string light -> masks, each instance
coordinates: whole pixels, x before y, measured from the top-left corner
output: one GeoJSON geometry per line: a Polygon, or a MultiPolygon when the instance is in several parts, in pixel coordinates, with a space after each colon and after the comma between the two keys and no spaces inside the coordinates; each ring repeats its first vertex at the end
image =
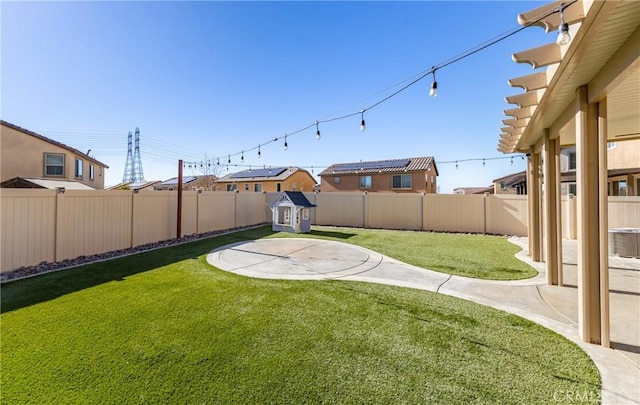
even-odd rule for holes
{"type": "Polygon", "coordinates": [[[288,149],[287,136],[285,133],[284,142],[284,151],[287,151],[288,149]]]}
{"type": "Polygon", "coordinates": [[[513,165],[513,157],[511,157],[510,164],[511,165],[513,165]]]}
{"type": "Polygon", "coordinates": [[[560,18],[560,23],[558,31],[558,35],[556,41],[557,45],[561,46],[570,43],[571,37],[568,31],[568,23],[565,22],[564,17],[564,13],[563,15],[564,9],[568,6],[562,2],[559,8],[560,18]]]}
{"type": "Polygon", "coordinates": [[[432,67],[433,81],[432,81],[429,93],[430,98],[431,97],[436,97],[437,95],[437,88],[438,86],[435,75],[436,70],[435,67],[432,67]]]}
{"type": "MultiPolygon", "coordinates": [[[[231,155],[228,155],[228,159],[227,163],[230,164],[231,163],[230,156],[231,155]]],[[[227,169],[228,171],[228,166],[227,169]]]]}
{"type": "Polygon", "coordinates": [[[244,151],[242,151],[241,154],[241,160],[240,158],[241,163],[244,163],[244,151]]]}
{"type": "Polygon", "coordinates": [[[456,160],[455,165],[456,169],[458,169],[458,163],[456,160]]]}
{"type": "Polygon", "coordinates": [[[219,166],[220,165],[220,161],[218,157],[217,159],[217,165],[219,166]]]}
{"type": "Polygon", "coordinates": [[[483,167],[485,167],[485,159],[483,159],[482,164],[483,167]]]}
{"type": "MultiPolygon", "coordinates": [[[[287,137],[302,132],[316,125],[316,138],[320,139],[319,123],[330,122],[345,119],[353,116],[359,114],[361,115],[361,131],[365,131],[366,125],[364,118],[364,112],[381,104],[412,86],[429,75],[433,75],[433,79],[430,89],[429,94],[432,98],[437,96],[437,91],[436,70],[443,68],[458,62],[494,45],[518,33],[523,30],[536,24],[555,13],[560,12],[561,23],[559,29],[558,42],[567,43],[571,38],[568,32],[568,25],[564,19],[564,10],[579,0],[570,0],[559,7],[543,14],[524,25],[513,28],[491,39],[473,47],[437,65],[433,66],[428,70],[418,74],[415,79],[389,95],[367,107],[359,111],[341,116],[322,120],[317,120],[313,123],[296,131],[285,134],[285,138],[284,151],[288,149],[287,137]]],[[[282,138],[277,137],[261,145],[263,146],[269,143],[278,141],[282,138]]],[[[260,157],[261,154],[260,145],[247,151],[257,149],[260,157]]],[[[228,158],[228,163],[231,164],[229,153],[228,158]]],[[[459,161],[456,161],[456,166],[459,161]]]]}
{"type": "Polygon", "coordinates": [[[261,154],[260,145],[258,147],[257,158],[259,159],[261,158],[261,154]]]}

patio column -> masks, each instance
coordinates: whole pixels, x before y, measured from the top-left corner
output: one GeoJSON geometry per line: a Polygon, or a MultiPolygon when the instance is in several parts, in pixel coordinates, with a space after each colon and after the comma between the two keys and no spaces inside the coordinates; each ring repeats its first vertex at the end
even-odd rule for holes
{"type": "Polygon", "coordinates": [[[544,129],[544,142],[545,158],[543,163],[544,173],[544,202],[545,206],[544,221],[545,244],[547,280],[547,284],[562,286],[562,244],[561,225],[562,221],[561,217],[560,180],[560,155],[559,136],[552,140],[549,134],[549,129],[544,129]]]}
{"type": "Polygon", "coordinates": [[[541,242],[540,209],[540,184],[539,174],[540,154],[532,150],[528,158],[527,177],[528,221],[529,253],[532,260],[536,262],[541,261],[541,252],[542,246],[541,242]]]}
{"type": "Polygon", "coordinates": [[[579,333],[582,341],[609,346],[608,306],[608,254],[607,243],[607,185],[606,152],[606,102],[589,104],[587,100],[587,85],[577,89],[576,126],[577,178],[578,210],[578,298],[579,333]]]}

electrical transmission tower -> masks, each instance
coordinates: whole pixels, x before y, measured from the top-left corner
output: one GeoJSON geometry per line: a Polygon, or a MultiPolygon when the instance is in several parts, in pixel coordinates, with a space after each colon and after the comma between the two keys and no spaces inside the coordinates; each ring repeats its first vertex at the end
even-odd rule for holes
{"type": "Polygon", "coordinates": [[[136,128],[135,133],[135,152],[132,154],[132,133],[128,132],[128,148],[127,159],[125,165],[124,173],[122,183],[141,182],[145,181],[143,171],[140,153],[140,147],[139,143],[140,133],[139,128],[136,128]]]}

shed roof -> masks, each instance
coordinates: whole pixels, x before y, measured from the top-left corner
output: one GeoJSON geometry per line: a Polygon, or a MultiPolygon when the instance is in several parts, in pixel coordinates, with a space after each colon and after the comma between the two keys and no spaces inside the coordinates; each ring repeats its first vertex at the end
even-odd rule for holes
{"type": "Polygon", "coordinates": [[[315,205],[310,202],[302,192],[298,191],[285,191],[284,194],[286,194],[291,201],[297,206],[310,207],[315,207],[315,205]]]}

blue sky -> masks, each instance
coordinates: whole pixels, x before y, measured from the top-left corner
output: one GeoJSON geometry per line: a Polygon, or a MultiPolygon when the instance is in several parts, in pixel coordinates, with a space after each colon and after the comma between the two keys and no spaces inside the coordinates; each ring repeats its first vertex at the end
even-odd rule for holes
{"type": "MultiPolygon", "coordinates": [[[[85,151],[108,165],[106,185],[114,185],[122,180],[127,149],[127,133],[140,127],[142,161],[146,180],[164,180],[177,175],[177,159],[196,162],[222,155],[219,175],[226,174],[226,155],[249,149],[315,122],[353,113],[376,103],[432,67],[517,26],[516,15],[545,3],[521,1],[313,2],[1,2],[2,17],[1,104],[2,119],[85,151]]],[[[332,163],[434,155],[438,165],[440,193],[450,193],[454,187],[485,186],[493,179],[525,168],[523,159],[487,160],[484,168],[481,161],[453,163],[439,162],[505,156],[495,151],[504,109],[514,107],[505,103],[504,97],[522,92],[507,85],[507,79],[534,72],[530,66],[512,63],[510,54],[554,40],[540,28],[531,27],[494,46],[437,71],[438,97],[429,98],[430,76],[365,113],[367,130],[360,132],[360,115],[319,125],[323,138],[315,140],[315,127],[288,137],[288,151],[283,151],[283,140],[261,147],[261,160],[256,151],[244,152],[244,165],[313,167],[314,175],[332,163]]],[[[240,155],[231,158],[233,164],[240,164],[240,155]]],[[[230,172],[244,169],[230,166],[230,172]]]]}

